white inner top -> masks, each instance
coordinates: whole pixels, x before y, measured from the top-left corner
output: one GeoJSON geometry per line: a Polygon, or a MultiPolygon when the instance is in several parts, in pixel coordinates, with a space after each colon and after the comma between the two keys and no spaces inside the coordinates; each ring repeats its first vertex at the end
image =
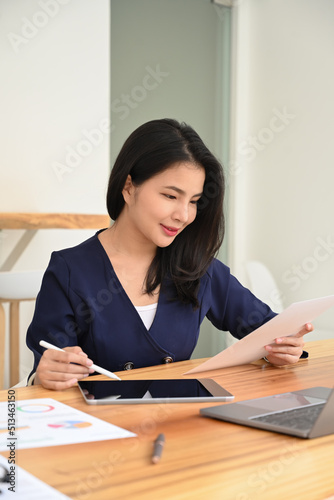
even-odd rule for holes
{"type": "Polygon", "coordinates": [[[144,306],[135,306],[135,307],[143,322],[147,330],[149,330],[153,322],[156,312],[158,303],[156,303],[144,306]]]}

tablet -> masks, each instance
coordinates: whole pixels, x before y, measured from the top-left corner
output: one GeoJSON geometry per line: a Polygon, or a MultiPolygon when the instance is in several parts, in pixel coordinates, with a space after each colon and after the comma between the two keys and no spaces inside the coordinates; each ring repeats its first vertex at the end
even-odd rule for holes
{"type": "Polygon", "coordinates": [[[87,404],[93,405],[110,404],[143,404],[166,403],[216,402],[229,401],[235,397],[218,384],[213,379],[164,379],[156,380],[126,380],[116,381],[112,380],[94,381],[79,381],[78,384],[82,394],[87,404]]]}

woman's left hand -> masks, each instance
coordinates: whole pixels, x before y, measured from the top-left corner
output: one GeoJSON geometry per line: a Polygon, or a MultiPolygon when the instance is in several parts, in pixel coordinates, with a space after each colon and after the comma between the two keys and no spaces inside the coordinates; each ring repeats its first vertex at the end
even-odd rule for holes
{"type": "Polygon", "coordinates": [[[296,363],[299,359],[303,352],[304,342],[303,336],[309,332],[313,331],[313,326],[311,323],[307,323],[298,333],[292,336],[282,337],[275,339],[275,343],[265,346],[267,352],[266,357],[269,362],[274,365],[281,366],[296,363]]]}

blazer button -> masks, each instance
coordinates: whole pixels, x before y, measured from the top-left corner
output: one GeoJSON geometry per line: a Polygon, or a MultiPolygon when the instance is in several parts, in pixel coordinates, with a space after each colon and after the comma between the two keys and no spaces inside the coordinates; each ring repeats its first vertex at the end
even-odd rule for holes
{"type": "Polygon", "coordinates": [[[132,362],[128,362],[124,364],[123,369],[124,370],[132,370],[134,367],[134,363],[132,362]]]}
{"type": "Polygon", "coordinates": [[[173,361],[172,357],[168,356],[167,356],[162,359],[162,363],[166,364],[170,363],[174,362],[173,361]]]}

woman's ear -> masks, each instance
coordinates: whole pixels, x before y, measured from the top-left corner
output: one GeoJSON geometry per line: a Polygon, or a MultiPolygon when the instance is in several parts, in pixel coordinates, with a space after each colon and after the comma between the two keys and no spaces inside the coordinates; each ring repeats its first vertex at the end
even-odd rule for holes
{"type": "Polygon", "coordinates": [[[132,179],[130,175],[128,175],[123,188],[122,192],[125,203],[129,203],[131,198],[134,188],[132,181],[132,179]]]}

